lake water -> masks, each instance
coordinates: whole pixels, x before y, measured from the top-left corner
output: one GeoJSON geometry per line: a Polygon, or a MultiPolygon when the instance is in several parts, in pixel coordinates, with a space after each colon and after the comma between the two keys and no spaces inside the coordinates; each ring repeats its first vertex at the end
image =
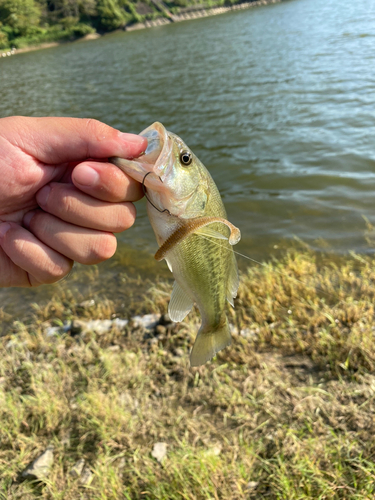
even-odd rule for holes
{"type": "MultiPolygon", "coordinates": [[[[290,0],[281,3],[129,33],[116,33],[94,41],[69,44],[0,60],[0,115],[61,116],[94,117],[124,131],[138,132],[156,120],[182,137],[212,173],[223,196],[230,221],[241,228],[243,237],[238,250],[256,258],[269,256],[277,246],[288,245],[296,236],[315,248],[329,248],[337,253],[374,251],[366,242],[364,216],[375,225],[375,0],[290,0]]],[[[133,228],[118,237],[124,244],[143,249],[151,256],[157,247],[146,216],[145,201],[137,203],[139,217],[133,228]]]]}

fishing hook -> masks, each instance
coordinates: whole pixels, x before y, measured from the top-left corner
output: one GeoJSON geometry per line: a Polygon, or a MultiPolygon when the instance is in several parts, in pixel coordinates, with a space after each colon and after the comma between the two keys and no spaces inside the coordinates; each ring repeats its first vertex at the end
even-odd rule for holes
{"type": "MultiPolygon", "coordinates": [[[[170,215],[171,215],[168,209],[161,210],[158,208],[152,203],[147,195],[145,183],[145,180],[148,175],[153,173],[155,173],[150,171],[146,173],[142,181],[142,188],[144,195],[149,203],[159,212],[162,213],[166,212],[170,215]]],[[[160,176],[158,176],[161,182],[163,183],[163,182],[160,176]]]]}

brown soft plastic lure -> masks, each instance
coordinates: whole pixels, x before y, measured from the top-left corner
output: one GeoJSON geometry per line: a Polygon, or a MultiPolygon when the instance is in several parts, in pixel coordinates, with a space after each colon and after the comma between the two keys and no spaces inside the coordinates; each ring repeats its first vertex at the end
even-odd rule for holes
{"type": "MultiPolygon", "coordinates": [[[[163,260],[170,251],[177,245],[182,242],[185,238],[191,234],[196,233],[199,235],[198,230],[213,223],[221,223],[227,226],[230,230],[230,235],[228,239],[231,246],[237,244],[241,237],[240,230],[227,220],[219,217],[202,217],[200,218],[187,220],[171,235],[167,239],[160,247],[154,256],[157,261],[163,260]]],[[[210,236],[209,232],[206,236],[210,236]]]]}

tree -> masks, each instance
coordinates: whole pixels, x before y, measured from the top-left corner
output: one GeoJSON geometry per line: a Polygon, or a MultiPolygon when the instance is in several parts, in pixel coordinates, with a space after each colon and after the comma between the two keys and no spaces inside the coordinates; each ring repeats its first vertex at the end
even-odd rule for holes
{"type": "Polygon", "coordinates": [[[127,17],[125,11],[121,8],[116,0],[97,0],[97,10],[99,17],[100,23],[100,27],[106,30],[110,31],[121,27],[125,24],[127,17]]]}
{"type": "Polygon", "coordinates": [[[39,25],[40,15],[40,10],[38,5],[32,0],[0,0],[0,24],[7,28],[8,37],[10,38],[18,36],[24,36],[34,30],[39,25]]]}

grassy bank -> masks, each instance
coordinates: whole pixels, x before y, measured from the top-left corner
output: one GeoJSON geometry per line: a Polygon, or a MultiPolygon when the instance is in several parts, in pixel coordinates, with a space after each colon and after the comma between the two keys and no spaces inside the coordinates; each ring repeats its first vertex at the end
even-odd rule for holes
{"type": "MultiPolygon", "coordinates": [[[[233,499],[369,499],[374,497],[375,407],[375,359],[374,330],[375,259],[356,256],[339,265],[329,261],[318,263],[314,255],[306,253],[289,253],[283,260],[250,269],[243,274],[236,309],[229,312],[234,331],[232,346],[220,353],[214,361],[198,369],[189,369],[188,354],[200,320],[196,313],[189,315],[188,321],[178,325],[169,324],[165,315],[151,331],[130,322],[120,330],[116,325],[101,335],[79,327],[91,318],[112,319],[118,312],[114,297],[98,302],[94,294],[86,304],[78,303],[67,287],[56,292],[56,297],[42,307],[34,306],[32,315],[27,322],[10,322],[6,335],[0,339],[0,498],[11,499],[233,499]],[[50,445],[54,446],[54,461],[45,480],[38,481],[22,477],[24,468],[50,445]],[[70,471],[79,459],[84,459],[89,481],[70,471]],[[166,456],[158,460],[151,454],[156,442],[166,443],[166,456]],[[63,334],[48,334],[50,326],[69,325],[63,334]]],[[[157,282],[140,303],[131,304],[131,313],[166,313],[170,283],[157,282]]],[[[135,284],[130,281],[123,288],[132,288],[135,284]]]]}

